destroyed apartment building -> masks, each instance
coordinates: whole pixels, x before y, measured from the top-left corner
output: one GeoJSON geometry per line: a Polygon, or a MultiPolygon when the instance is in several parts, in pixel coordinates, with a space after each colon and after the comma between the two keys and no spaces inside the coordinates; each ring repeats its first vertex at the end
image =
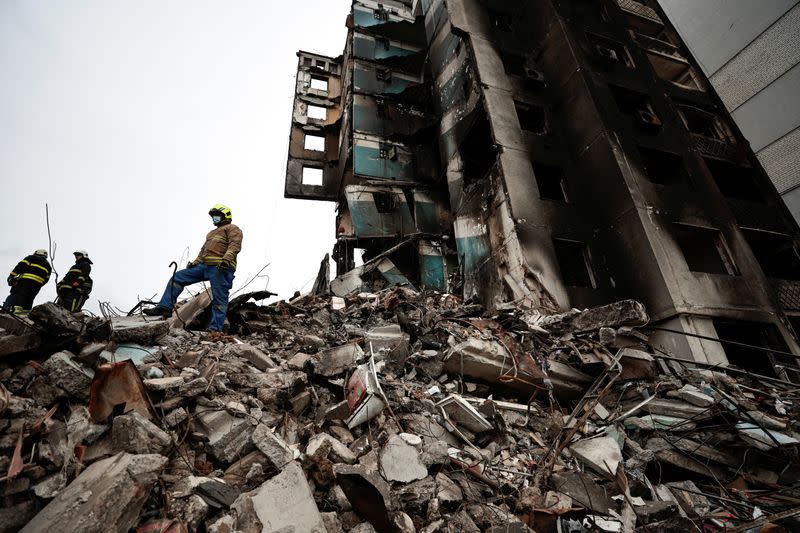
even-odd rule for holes
{"type": "Polygon", "coordinates": [[[595,306],[631,297],[644,303],[658,332],[653,340],[695,360],[713,363],[732,362],[754,371],[785,375],[795,363],[776,355],[764,356],[702,337],[720,338],[798,354],[795,332],[800,326],[800,261],[797,250],[798,227],[723,105],[658,7],[633,0],[447,1],[362,1],[353,1],[343,55],[335,58],[300,51],[285,191],[286,197],[337,202],[334,293],[342,295],[355,287],[397,284],[457,292],[496,311],[508,303],[528,305],[545,312],[595,306]],[[355,267],[356,256],[363,255],[364,266],[355,267]]]}
{"type": "Polygon", "coordinates": [[[800,369],[796,329],[800,324],[800,262],[795,248],[799,230],[715,93],[656,4],[624,0],[454,0],[386,1],[354,0],[347,22],[348,38],[340,58],[300,52],[285,195],[337,203],[335,279],[329,281],[327,257],[311,292],[263,306],[268,290],[237,295],[229,302],[225,333],[203,331],[211,306],[210,289],[183,300],[168,320],[142,315],[142,302],[126,313],[104,304],[102,317],[69,312],[51,302],[34,307],[26,318],[0,311],[0,532],[418,533],[787,532],[800,530],[800,369]]]}

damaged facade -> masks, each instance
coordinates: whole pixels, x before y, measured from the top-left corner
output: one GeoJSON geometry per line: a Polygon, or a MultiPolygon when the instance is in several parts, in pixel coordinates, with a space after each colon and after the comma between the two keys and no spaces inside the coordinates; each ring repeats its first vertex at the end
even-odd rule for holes
{"type": "Polygon", "coordinates": [[[335,58],[300,52],[285,196],[334,201],[338,210],[334,256],[339,277],[330,285],[336,295],[394,284],[458,292],[496,311],[512,303],[548,313],[634,298],[645,303],[654,325],[662,327],[653,342],[685,358],[708,363],[735,363],[753,371],[797,380],[795,330],[800,324],[800,259],[797,252],[798,228],[740,132],[658,5],[631,0],[546,0],[541,2],[460,0],[383,1],[355,0],[347,20],[348,36],[342,56],[335,58]],[[718,338],[763,347],[756,352],[713,340],[718,338]],[[354,257],[362,252],[365,264],[355,268],[354,257]]]}

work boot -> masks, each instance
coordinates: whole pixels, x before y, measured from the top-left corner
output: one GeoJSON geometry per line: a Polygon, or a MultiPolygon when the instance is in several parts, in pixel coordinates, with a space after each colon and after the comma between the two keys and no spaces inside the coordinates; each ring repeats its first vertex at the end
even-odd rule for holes
{"type": "Polygon", "coordinates": [[[143,314],[150,316],[159,316],[165,318],[169,318],[172,314],[172,310],[159,305],[151,308],[144,309],[142,310],[143,314]]]}

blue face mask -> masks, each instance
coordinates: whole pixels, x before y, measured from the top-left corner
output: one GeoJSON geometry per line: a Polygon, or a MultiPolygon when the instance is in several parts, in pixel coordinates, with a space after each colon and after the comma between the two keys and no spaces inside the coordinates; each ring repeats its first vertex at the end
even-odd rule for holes
{"type": "Polygon", "coordinates": [[[212,220],[214,224],[214,225],[218,225],[222,220],[222,217],[217,215],[213,215],[215,216],[212,216],[212,220]]]}

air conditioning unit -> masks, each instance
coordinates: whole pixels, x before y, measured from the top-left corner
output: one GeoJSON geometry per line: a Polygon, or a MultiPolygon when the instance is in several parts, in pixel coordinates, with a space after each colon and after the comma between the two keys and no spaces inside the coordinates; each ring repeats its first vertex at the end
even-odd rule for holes
{"type": "Polygon", "coordinates": [[[636,114],[637,122],[639,126],[645,129],[652,129],[650,130],[660,129],[662,125],[662,122],[658,116],[648,109],[637,109],[636,114]]]}
{"type": "Polygon", "coordinates": [[[377,68],[376,71],[376,78],[380,81],[391,82],[392,78],[392,74],[391,70],[383,68],[377,68]]]}
{"type": "Polygon", "coordinates": [[[616,63],[620,63],[620,59],[619,56],[615,50],[609,47],[599,44],[595,44],[595,52],[599,62],[607,67],[609,67],[616,63]]]}

